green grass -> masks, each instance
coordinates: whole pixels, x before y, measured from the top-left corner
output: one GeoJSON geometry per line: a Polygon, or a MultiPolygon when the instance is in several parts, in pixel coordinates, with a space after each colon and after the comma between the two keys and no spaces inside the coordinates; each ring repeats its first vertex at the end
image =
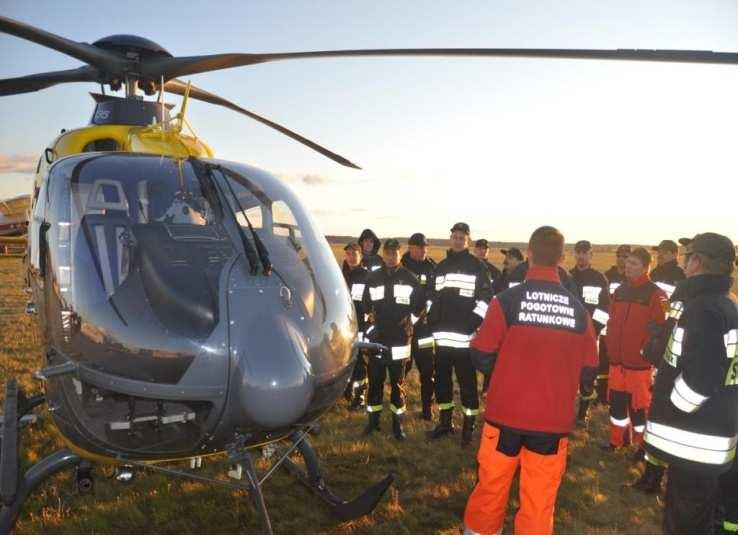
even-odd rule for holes
{"type": "MultiPolygon", "coordinates": [[[[339,524],[319,501],[279,469],[263,488],[276,533],[363,534],[458,534],[466,499],[474,483],[476,446],[462,451],[458,436],[429,443],[424,434],[431,426],[417,417],[418,405],[417,372],[413,371],[408,382],[409,411],[406,428],[408,440],[399,444],[389,435],[389,412],[383,416],[383,431],[367,440],[360,436],[366,417],[364,413],[348,413],[342,400],[322,420],[323,432],[312,440],[319,454],[327,481],[336,492],[350,499],[359,494],[365,486],[382,478],[389,470],[397,474],[397,482],[371,516],[352,522],[339,524]]],[[[258,520],[247,497],[239,492],[140,472],[134,482],[125,486],[112,480],[109,467],[97,467],[95,493],[91,496],[78,496],[72,472],[61,474],[42,486],[27,503],[17,527],[17,534],[128,534],[132,533],[185,534],[260,532],[258,520]]],[[[607,416],[603,408],[595,410],[589,434],[576,430],[571,437],[569,466],[559,493],[556,512],[556,532],[571,534],[651,534],[660,532],[661,506],[657,497],[645,496],[622,486],[637,477],[638,471],[629,458],[630,450],[615,455],[602,453],[597,444],[605,441],[607,416]]],[[[15,376],[29,393],[41,387],[29,375],[40,366],[41,349],[35,323],[22,312],[26,300],[20,259],[0,258],[0,380],[15,376]]],[[[24,468],[63,445],[60,437],[44,409],[37,424],[25,429],[22,435],[22,461],[24,468]]],[[[202,473],[211,475],[223,474],[215,463],[205,460],[202,473]]],[[[517,505],[515,497],[510,502],[508,526],[517,505]]],[[[261,460],[258,467],[267,468],[261,460]]]]}

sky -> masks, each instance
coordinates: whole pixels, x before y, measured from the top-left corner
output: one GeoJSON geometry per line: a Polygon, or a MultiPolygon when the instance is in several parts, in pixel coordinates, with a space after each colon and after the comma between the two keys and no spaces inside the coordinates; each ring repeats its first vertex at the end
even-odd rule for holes
{"type": "MultiPolygon", "coordinates": [[[[258,165],[285,180],[302,198],[326,234],[356,235],[367,226],[382,236],[406,237],[417,230],[431,237],[446,237],[453,222],[468,221],[474,238],[525,242],[533,229],[546,223],[559,227],[570,242],[585,238],[597,243],[653,243],[710,230],[738,239],[737,194],[738,66],[724,66],[560,60],[420,58],[359,58],[286,61],[191,76],[192,82],[294,130],[359,164],[363,170],[346,169],[288,138],[229,110],[193,101],[187,115],[197,133],[213,147],[218,157],[258,165]]],[[[45,1],[3,0],[0,13],[75,40],[91,42],[109,34],[132,33],[154,40],[176,55],[397,47],[650,48],[738,51],[738,1],[636,0],[547,2],[295,1],[150,2],[134,8],[123,2],[45,1]]],[[[0,199],[29,191],[32,178],[27,170],[61,129],[86,125],[94,106],[87,92],[100,89],[93,84],[68,84],[39,92],[0,98],[0,199]]],[[[80,66],[79,61],[14,37],[0,34],[0,78],[80,66]]]]}

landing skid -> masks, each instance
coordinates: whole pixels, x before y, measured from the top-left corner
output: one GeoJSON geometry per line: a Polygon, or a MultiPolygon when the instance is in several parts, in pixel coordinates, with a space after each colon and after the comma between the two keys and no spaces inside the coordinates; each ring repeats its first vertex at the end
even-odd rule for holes
{"type": "MultiPolygon", "coordinates": [[[[392,473],[368,489],[363,494],[351,501],[346,501],[332,492],[327,486],[321,473],[317,454],[308,439],[308,434],[315,432],[316,422],[299,431],[294,432],[289,438],[291,445],[286,449],[276,449],[277,458],[266,473],[260,478],[253,460],[254,449],[246,447],[244,436],[237,439],[228,450],[229,480],[210,478],[191,471],[180,470],[119,458],[120,465],[159,472],[170,476],[200,481],[247,492],[260,516],[264,533],[272,535],[273,531],[262,491],[263,485],[281,465],[330,507],[334,515],[342,521],[352,520],[371,513],[394,480],[392,473]],[[304,469],[289,457],[295,452],[299,452],[304,461],[304,469]]],[[[89,493],[93,487],[90,463],[67,449],[60,450],[39,461],[19,477],[19,440],[20,430],[29,419],[32,409],[46,402],[42,395],[27,399],[12,379],[6,384],[3,426],[0,443],[0,499],[2,506],[0,513],[0,535],[6,535],[11,531],[25,502],[32,492],[48,478],[65,469],[74,468],[77,473],[77,481],[79,493],[89,493]]]]}

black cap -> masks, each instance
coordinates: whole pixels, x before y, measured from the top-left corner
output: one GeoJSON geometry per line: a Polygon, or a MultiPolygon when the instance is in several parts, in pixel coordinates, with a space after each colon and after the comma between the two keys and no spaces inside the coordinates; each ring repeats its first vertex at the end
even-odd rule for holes
{"type": "Polygon", "coordinates": [[[477,239],[475,243],[475,247],[478,248],[489,248],[489,245],[488,240],[484,239],[477,239]]]}
{"type": "Polygon", "coordinates": [[[470,234],[470,230],[469,225],[463,222],[456,222],[450,230],[451,232],[458,231],[464,232],[464,233],[468,235],[470,234]]]}
{"type": "Polygon", "coordinates": [[[386,249],[399,249],[401,248],[400,244],[398,240],[393,238],[388,238],[384,243],[383,248],[386,249]]]}
{"type": "Polygon", "coordinates": [[[736,259],[736,254],[734,245],[730,239],[725,236],[716,233],[708,232],[697,234],[688,245],[689,253],[697,253],[718,261],[724,261],[732,265],[736,259]]]}
{"type": "Polygon", "coordinates": [[[592,246],[590,242],[586,240],[581,240],[577,242],[576,243],[574,248],[575,252],[587,252],[591,250],[592,246]]]}
{"type": "Polygon", "coordinates": [[[519,248],[515,247],[512,247],[508,249],[501,249],[501,253],[504,255],[509,255],[523,262],[524,258],[524,257],[522,253],[519,248]]]}
{"type": "Polygon", "coordinates": [[[692,242],[692,238],[683,237],[678,239],[678,243],[681,245],[686,247],[687,246],[692,242]]]}
{"type": "Polygon", "coordinates": [[[671,240],[662,240],[658,245],[651,248],[655,251],[662,250],[676,254],[678,253],[678,247],[677,243],[671,240]]]}
{"type": "Polygon", "coordinates": [[[362,249],[360,245],[356,242],[350,242],[344,247],[344,251],[352,250],[356,250],[362,253],[362,249]]]}
{"type": "Polygon", "coordinates": [[[423,233],[415,233],[410,236],[408,241],[408,245],[419,246],[425,246],[429,245],[428,241],[423,233]]]}

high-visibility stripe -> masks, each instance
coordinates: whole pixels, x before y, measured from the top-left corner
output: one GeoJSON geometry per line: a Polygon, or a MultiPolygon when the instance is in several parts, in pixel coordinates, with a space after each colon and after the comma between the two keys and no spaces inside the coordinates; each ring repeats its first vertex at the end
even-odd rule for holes
{"type": "Polygon", "coordinates": [[[682,458],[693,460],[710,464],[723,464],[732,459],[735,453],[735,448],[737,437],[725,437],[692,432],[653,422],[648,420],[646,430],[645,441],[666,452],[682,458]]]}
{"type": "Polygon", "coordinates": [[[724,335],[724,342],[726,349],[726,354],[728,359],[732,359],[738,356],[738,329],[733,329],[724,335]]]}
{"type": "Polygon", "coordinates": [[[394,414],[399,415],[400,415],[406,412],[406,407],[404,406],[397,408],[394,404],[390,404],[390,409],[394,414]]]}
{"type": "Polygon", "coordinates": [[[612,424],[619,427],[625,427],[629,425],[630,423],[630,419],[631,418],[627,417],[623,419],[617,419],[611,416],[610,419],[611,424],[612,424]]]}
{"type": "Polygon", "coordinates": [[[450,273],[442,276],[437,276],[435,280],[436,286],[436,291],[440,291],[446,288],[455,288],[474,291],[476,283],[476,275],[469,275],[457,273],[450,273]]]}
{"type": "Polygon", "coordinates": [[[664,291],[667,295],[667,297],[671,297],[676,288],[676,286],[670,285],[666,283],[662,282],[656,282],[655,284],[664,291]]]}
{"type": "Polygon", "coordinates": [[[606,325],[609,319],[609,314],[601,309],[597,308],[593,311],[592,319],[595,321],[603,325],[606,325]]]}
{"type": "Polygon", "coordinates": [[[367,405],[367,411],[370,412],[380,412],[383,410],[383,406],[381,405],[367,405]]]}
{"type": "Polygon", "coordinates": [[[462,406],[462,411],[464,415],[469,416],[477,416],[480,412],[478,408],[476,409],[467,408],[462,406]]]}
{"type": "Polygon", "coordinates": [[[637,433],[643,433],[645,429],[645,425],[639,425],[637,426],[633,426],[633,431],[637,433]]]}
{"type": "Polygon", "coordinates": [[[601,292],[601,288],[596,286],[583,286],[582,290],[584,302],[588,304],[599,305],[599,297],[601,292]]]}
{"type": "Polygon", "coordinates": [[[734,523],[727,520],[726,519],[723,523],[723,530],[729,532],[734,533],[738,533],[738,523],[734,523]]]}
{"type": "Polygon", "coordinates": [[[607,327],[606,324],[600,332],[600,336],[606,336],[607,334],[607,327]]]}
{"type": "Polygon", "coordinates": [[[476,306],[473,312],[479,316],[484,319],[486,315],[488,308],[488,304],[483,301],[477,301],[476,306]]]}
{"type": "Polygon", "coordinates": [[[508,284],[508,288],[512,288],[522,283],[518,282],[511,282],[508,284]]]}
{"type": "Polygon", "coordinates": [[[358,388],[362,386],[368,382],[368,379],[364,379],[364,380],[359,381],[355,381],[351,384],[354,388],[358,388]]]}
{"type": "Polygon", "coordinates": [[[370,287],[369,289],[371,301],[383,300],[385,294],[385,290],[384,286],[378,286],[376,287],[370,287]]]}
{"type": "Polygon", "coordinates": [[[614,294],[617,289],[621,284],[621,283],[614,282],[609,284],[609,292],[610,294],[614,294]]]}
{"type": "Polygon", "coordinates": [[[432,348],[434,345],[434,338],[431,336],[432,337],[420,338],[417,341],[419,350],[420,349],[432,348]]]}
{"type": "Polygon", "coordinates": [[[432,305],[433,302],[431,300],[427,300],[426,303],[426,312],[429,313],[431,309],[432,305]]]}
{"type": "Polygon", "coordinates": [[[411,351],[411,345],[406,345],[404,346],[394,346],[391,348],[392,360],[401,360],[410,357],[411,351]]]}
{"type": "Polygon", "coordinates": [[[375,265],[370,268],[370,271],[375,271],[381,269],[381,266],[379,265],[375,265]]]}
{"type": "Polygon", "coordinates": [[[358,341],[364,341],[364,333],[362,331],[358,331],[357,333],[357,337],[358,341]]]}
{"type": "Polygon", "coordinates": [[[368,335],[374,331],[375,330],[375,326],[373,325],[371,325],[366,329],[365,334],[368,335]]]}
{"type": "Polygon", "coordinates": [[[682,314],[683,310],[683,301],[676,301],[671,304],[669,313],[669,317],[674,319],[679,320],[682,314]]]}
{"type": "Polygon", "coordinates": [[[434,332],[433,334],[436,346],[442,347],[465,348],[469,347],[472,335],[450,332],[434,332]]]}
{"type": "Polygon", "coordinates": [[[439,403],[438,406],[440,410],[450,410],[454,408],[454,403],[452,402],[448,402],[450,403],[439,403]]]}
{"type": "Polygon", "coordinates": [[[419,317],[411,313],[411,322],[414,326],[416,324],[419,319],[419,317]]]}
{"type": "Polygon", "coordinates": [[[610,376],[607,374],[600,374],[595,377],[599,380],[602,379],[606,379],[610,376]]]}
{"type": "Polygon", "coordinates": [[[396,303],[401,304],[410,304],[410,297],[413,291],[413,287],[409,285],[401,284],[395,284],[393,287],[393,293],[396,303]]]}
{"type": "Polygon", "coordinates": [[[360,301],[363,299],[363,295],[365,288],[365,284],[361,283],[356,283],[351,285],[351,294],[352,300],[356,301],[360,301]]]}
{"type": "Polygon", "coordinates": [[[684,412],[691,413],[698,409],[708,398],[707,396],[703,396],[690,388],[683,378],[681,373],[677,378],[670,396],[671,402],[679,409],[684,412]]]}

